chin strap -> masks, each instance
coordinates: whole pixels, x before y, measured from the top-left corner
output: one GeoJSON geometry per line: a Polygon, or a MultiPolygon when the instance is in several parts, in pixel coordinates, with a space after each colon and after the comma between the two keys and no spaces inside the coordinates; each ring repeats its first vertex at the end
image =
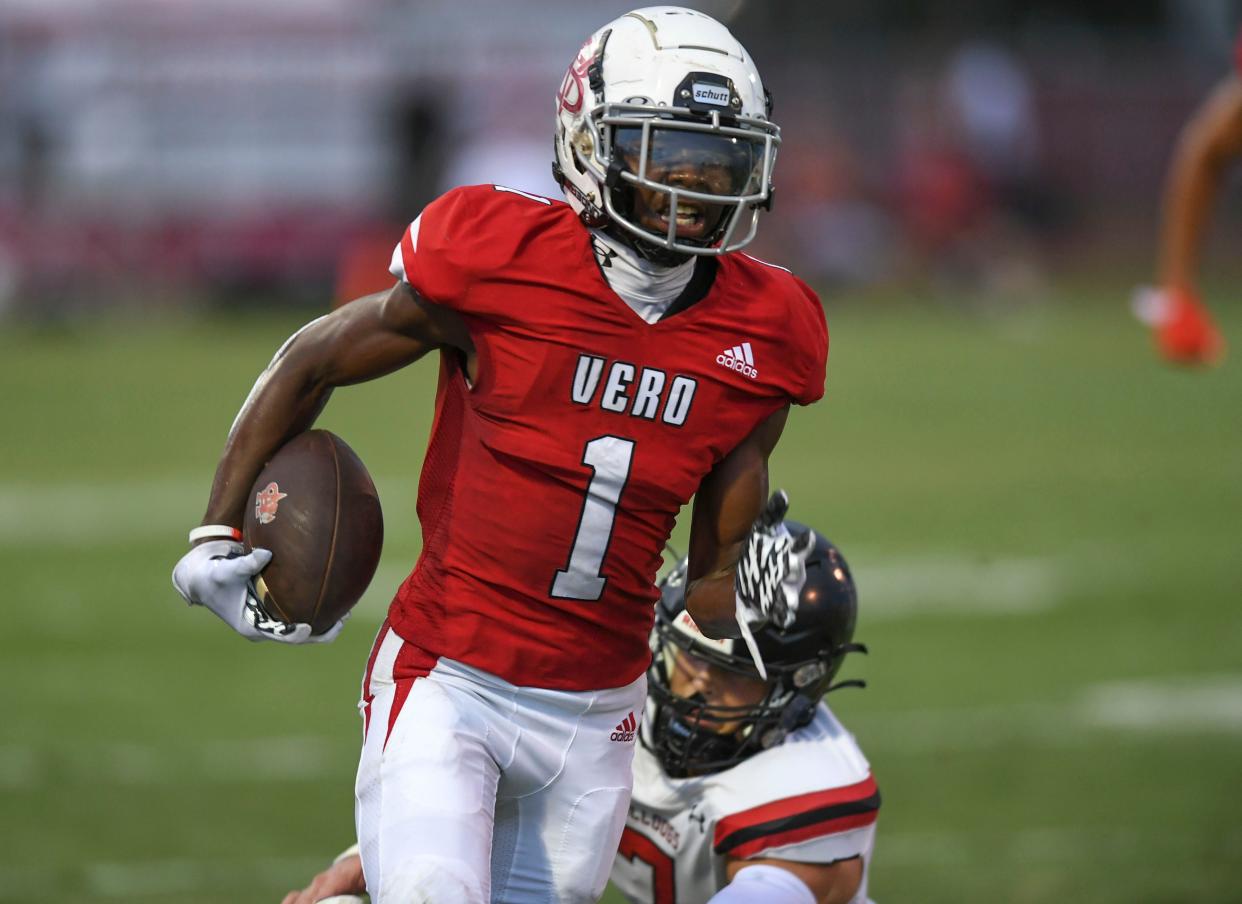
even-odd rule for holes
{"type": "Polygon", "coordinates": [[[818,701],[801,693],[797,693],[782,710],[778,724],[764,733],[761,739],[761,745],[765,749],[781,744],[790,733],[810,723],[814,717],[818,701]]]}
{"type": "Polygon", "coordinates": [[[609,221],[606,213],[600,208],[591,195],[584,192],[576,185],[566,177],[559,163],[554,159],[552,163],[552,176],[562,190],[570,194],[582,205],[583,209],[579,215],[581,222],[589,228],[603,228],[609,221]]]}

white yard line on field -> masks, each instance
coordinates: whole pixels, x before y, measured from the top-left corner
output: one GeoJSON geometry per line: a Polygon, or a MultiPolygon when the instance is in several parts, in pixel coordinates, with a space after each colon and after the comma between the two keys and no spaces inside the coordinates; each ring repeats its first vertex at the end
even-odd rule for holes
{"type": "Polygon", "coordinates": [[[178,859],[130,862],[100,862],[87,864],[84,871],[85,884],[92,893],[100,897],[126,899],[143,896],[202,893],[206,891],[232,891],[238,894],[238,899],[253,899],[255,890],[292,881],[308,880],[325,865],[325,856],[303,858],[241,859],[231,862],[178,859]]]}
{"type": "Polygon", "coordinates": [[[234,740],[209,740],[190,743],[171,742],[161,745],[133,742],[84,743],[72,747],[8,744],[0,747],[0,790],[12,793],[37,790],[56,784],[108,784],[137,787],[164,786],[187,783],[220,785],[298,783],[333,778],[349,781],[356,759],[353,737],[288,736],[234,740]]]}
{"type": "Polygon", "coordinates": [[[863,617],[868,620],[900,618],[923,613],[942,614],[949,612],[966,614],[1023,615],[1053,608],[1064,592],[1066,570],[1063,564],[1049,558],[1014,558],[980,559],[957,555],[939,555],[904,559],[871,561],[867,556],[851,557],[862,603],[863,617]]]}
{"type": "MultiPolygon", "coordinates": [[[[1159,829],[1120,825],[1111,827],[1061,825],[1029,828],[998,837],[993,830],[965,831],[904,832],[879,830],[873,869],[900,868],[940,873],[956,871],[985,860],[1018,867],[1084,862],[1126,864],[1148,857],[1167,858],[1192,858],[1201,852],[1201,841],[1195,835],[1159,829]]],[[[1242,847],[1242,832],[1233,832],[1217,839],[1221,850],[1236,850],[1242,847]]]]}
{"type": "Polygon", "coordinates": [[[846,720],[848,726],[857,736],[865,751],[921,757],[966,751],[983,751],[1017,744],[1045,748],[1085,745],[1090,741],[1077,732],[1069,718],[1073,708],[1060,703],[1022,703],[895,711],[851,711],[846,720]]]}
{"type": "MultiPolygon", "coordinates": [[[[932,709],[889,711],[850,708],[846,721],[865,749],[875,755],[924,756],[1018,746],[1041,749],[1088,747],[1100,743],[1100,733],[1135,732],[1190,736],[1212,735],[1235,742],[1242,738],[1242,673],[1103,683],[1087,686],[1075,698],[1062,702],[1024,702],[932,709]]],[[[353,734],[336,737],[310,735],[152,744],[136,742],[86,743],[72,746],[0,744],[0,790],[9,793],[37,791],[52,785],[103,784],[134,787],[159,787],[185,783],[230,785],[314,782],[327,778],[348,781],[356,760],[353,734]]]]}
{"type": "Polygon", "coordinates": [[[1166,734],[1206,732],[1242,733],[1242,675],[1223,674],[1159,680],[1138,680],[1103,683],[1089,688],[1081,707],[1081,716],[1089,725],[1166,734]]]}
{"type": "MultiPolygon", "coordinates": [[[[195,477],[172,477],[146,481],[39,483],[0,483],[0,545],[28,546],[34,544],[76,546],[84,543],[101,544],[116,536],[128,540],[182,535],[200,519],[212,476],[206,473],[195,477]]],[[[409,478],[376,478],[381,499],[390,500],[390,511],[399,505],[408,505],[412,517],[414,498],[414,481],[409,478]]]]}
{"type": "MultiPolygon", "coordinates": [[[[896,831],[880,828],[872,870],[913,870],[938,878],[985,862],[1019,868],[1083,863],[1126,865],[1141,857],[1192,857],[1201,852],[1199,838],[1186,834],[1133,826],[1111,827],[1062,825],[1033,827],[998,837],[993,830],[896,831]]],[[[253,900],[257,892],[307,879],[324,866],[324,855],[320,851],[303,857],[241,857],[230,861],[184,858],[88,862],[72,868],[45,868],[14,864],[0,864],[0,901],[107,899],[130,900],[156,896],[166,900],[177,895],[231,894],[235,900],[253,900]]],[[[1217,840],[1221,850],[1242,849],[1242,833],[1233,832],[1217,840]]]]}
{"type": "Polygon", "coordinates": [[[107,538],[119,535],[131,538],[158,536],[189,519],[197,518],[206,496],[210,477],[197,481],[185,479],[116,483],[0,484],[0,544],[27,545],[35,544],[64,545],[106,542],[107,538]]]}
{"type": "Polygon", "coordinates": [[[306,880],[323,868],[326,854],[294,858],[239,858],[233,861],[174,858],[155,860],[87,862],[73,868],[51,869],[12,864],[0,864],[0,901],[107,899],[129,900],[158,897],[164,900],[180,895],[227,894],[229,900],[254,900],[257,893],[306,880]]]}
{"type": "Polygon", "coordinates": [[[912,756],[922,756],[963,751],[979,751],[1014,745],[1046,749],[1083,747],[1098,743],[1098,732],[1142,732],[1148,734],[1242,736],[1242,674],[1224,674],[1099,683],[1085,687],[1075,699],[1059,703],[1028,702],[903,711],[852,711],[846,720],[866,750],[912,756]]]}
{"type": "MultiPolygon", "coordinates": [[[[0,483],[0,547],[24,548],[36,545],[72,547],[179,537],[200,517],[209,484],[209,475],[98,483],[0,483]]],[[[867,620],[896,619],[924,614],[1023,615],[1054,608],[1071,584],[1076,586],[1088,577],[1070,561],[1057,558],[980,558],[953,552],[906,558],[873,557],[861,552],[852,557],[867,620]]],[[[413,519],[414,481],[408,477],[382,477],[376,481],[393,527],[407,532],[417,529],[413,519]],[[408,506],[408,517],[397,517],[408,506]]],[[[356,614],[381,616],[413,562],[384,566],[356,614]]]]}

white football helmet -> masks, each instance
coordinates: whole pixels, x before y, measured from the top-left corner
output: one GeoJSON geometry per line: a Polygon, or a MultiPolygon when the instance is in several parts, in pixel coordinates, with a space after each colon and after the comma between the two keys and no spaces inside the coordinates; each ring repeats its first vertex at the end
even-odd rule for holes
{"type": "Polygon", "coordinates": [[[721,23],[698,11],[677,7],[650,7],[629,12],[593,33],[570,66],[557,97],[554,173],[572,207],[589,227],[615,224],[639,249],[679,255],[718,255],[740,249],[755,237],[760,209],[770,207],[772,172],[780,139],[778,127],[769,120],[772,102],[748,53],[721,23]]]}

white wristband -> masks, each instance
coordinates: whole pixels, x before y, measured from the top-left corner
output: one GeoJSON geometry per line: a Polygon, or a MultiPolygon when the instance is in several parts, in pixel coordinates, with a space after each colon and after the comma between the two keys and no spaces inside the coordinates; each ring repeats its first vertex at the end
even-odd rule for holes
{"type": "Polygon", "coordinates": [[[190,531],[188,537],[189,543],[193,543],[205,539],[226,538],[241,542],[243,536],[242,531],[236,528],[226,525],[203,525],[190,531]]]}

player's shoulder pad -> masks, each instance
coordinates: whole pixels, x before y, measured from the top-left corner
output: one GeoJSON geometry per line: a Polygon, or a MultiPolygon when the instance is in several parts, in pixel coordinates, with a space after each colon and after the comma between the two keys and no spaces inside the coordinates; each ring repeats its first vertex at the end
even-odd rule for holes
{"type": "Polygon", "coordinates": [[[794,794],[818,791],[857,784],[870,775],[870,765],[856,739],[822,701],[817,707],[812,721],[794,732],[782,743],[745,760],[735,768],[750,772],[743,780],[794,794]]]}
{"type": "Polygon", "coordinates": [[[829,343],[829,333],[823,306],[816,292],[788,269],[739,251],[735,257],[737,272],[747,285],[747,291],[764,302],[762,317],[777,325],[781,332],[782,345],[787,349],[796,377],[796,384],[791,389],[792,400],[801,405],[810,404],[823,396],[829,343]]]}
{"type": "Polygon", "coordinates": [[[717,854],[739,857],[753,856],[760,851],[839,834],[868,826],[875,821],[881,802],[880,792],[868,763],[852,735],[821,705],[812,724],[794,733],[786,742],[752,757],[730,770],[730,785],[738,790],[728,809],[717,822],[712,843],[717,854]]]}
{"type": "Polygon", "coordinates": [[[508,246],[515,236],[543,226],[549,218],[562,214],[567,205],[542,196],[499,185],[483,184],[454,188],[430,203],[420,217],[422,230],[433,230],[444,242],[451,242],[474,253],[487,253],[487,249],[508,246]]]}
{"type": "Polygon", "coordinates": [[[391,269],[394,275],[404,279],[429,300],[449,307],[464,308],[470,287],[505,269],[538,237],[547,234],[553,221],[565,223],[569,205],[522,191],[491,185],[473,185],[452,189],[430,203],[406,230],[394,254],[391,269]]]}
{"type": "Polygon", "coordinates": [[[452,188],[431,204],[445,203],[459,206],[481,218],[501,211],[519,216],[537,213],[542,208],[546,210],[566,206],[563,202],[519,189],[497,184],[486,183],[452,188]]]}

